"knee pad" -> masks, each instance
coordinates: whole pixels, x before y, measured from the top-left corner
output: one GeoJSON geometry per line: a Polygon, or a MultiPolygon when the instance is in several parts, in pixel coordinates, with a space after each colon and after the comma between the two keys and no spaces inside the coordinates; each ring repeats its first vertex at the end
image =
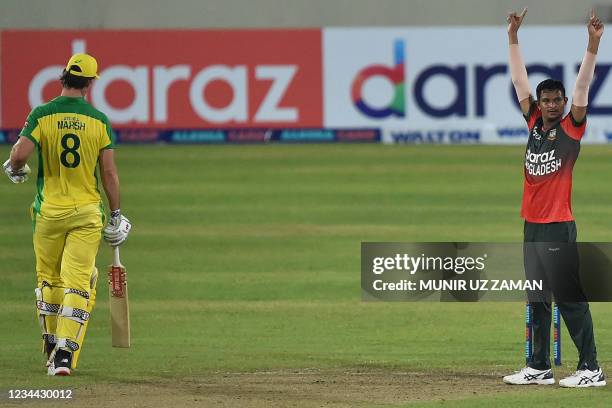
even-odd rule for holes
{"type": "Polygon", "coordinates": [[[58,313],[57,341],[58,347],[68,349],[72,351],[78,350],[79,346],[79,339],[81,336],[81,332],[86,324],[90,316],[89,302],[90,296],[89,292],[82,291],[75,289],[69,288],[64,290],[64,299],[58,313]]]}
{"type": "Polygon", "coordinates": [[[63,288],[51,286],[45,281],[43,281],[41,286],[35,289],[37,314],[44,342],[45,352],[50,346],[48,345],[54,345],[57,341],[55,334],[56,332],[57,319],[60,307],[64,297],[64,292],[63,288]]]}
{"type": "MultiPolygon", "coordinates": [[[[91,313],[94,307],[96,298],[96,288],[98,277],[98,269],[94,266],[90,280],[90,291],[89,306],[88,311],[91,313]]],[[[79,336],[77,340],[79,347],[73,354],[73,358],[72,362],[73,368],[77,368],[78,363],[88,325],[89,319],[83,326],[79,336]]]]}

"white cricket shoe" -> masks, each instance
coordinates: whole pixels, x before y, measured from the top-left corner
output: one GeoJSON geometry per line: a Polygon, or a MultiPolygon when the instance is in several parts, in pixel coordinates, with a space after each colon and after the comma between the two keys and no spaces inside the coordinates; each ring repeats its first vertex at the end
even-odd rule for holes
{"type": "Polygon", "coordinates": [[[603,373],[600,367],[597,370],[593,371],[587,369],[579,370],[567,377],[559,381],[559,385],[562,387],[569,387],[573,388],[578,387],[595,387],[604,386],[607,384],[603,373]]]}
{"type": "Polygon", "coordinates": [[[534,369],[530,367],[526,367],[513,374],[503,377],[503,382],[507,384],[516,385],[529,385],[533,384],[540,385],[551,385],[555,383],[554,377],[553,376],[552,369],[544,370],[540,370],[534,369]]]}

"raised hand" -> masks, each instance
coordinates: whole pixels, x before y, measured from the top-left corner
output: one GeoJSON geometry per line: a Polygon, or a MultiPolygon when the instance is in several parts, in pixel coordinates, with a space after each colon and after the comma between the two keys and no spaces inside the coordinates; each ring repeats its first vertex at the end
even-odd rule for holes
{"type": "Polygon", "coordinates": [[[588,30],[589,36],[596,37],[594,38],[599,38],[603,35],[604,27],[603,23],[600,19],[600,18],[596,16],[595,11],[593,8],[591,14],[588,24],[588,30]]]}
{"type": "Polygon", "coordinates": [[[527,12],[527,7],[525,7],[522,11],[520,15],[517,15],[517,13],[513,11],[513,12],[508,13],[507,21],[508,23],[508,33],[517,33],[527,12]]]}

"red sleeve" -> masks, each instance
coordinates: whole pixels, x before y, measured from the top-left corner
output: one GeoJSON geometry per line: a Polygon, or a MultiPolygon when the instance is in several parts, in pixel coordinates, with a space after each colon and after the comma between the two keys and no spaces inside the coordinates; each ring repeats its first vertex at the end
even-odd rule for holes
{"type": "Polygon", "coordinates": [[[586,116],[581,122],[577,122],[570,111],[562,120],[560,124],[563,130],[568,136],[577,141],[580,141],[583,136],[585,132],[586,126],[586,116]]]}
{"type": "Polygon", "coordinates": [[[542,115],[541,111],[537,105],[537,101],[533,101],[531,105],[530,106],[528,114],[523,116],[526,121],[528,125],[529,130],[532,130],[534,126],[537,119],[542,116],[542,115]]]}

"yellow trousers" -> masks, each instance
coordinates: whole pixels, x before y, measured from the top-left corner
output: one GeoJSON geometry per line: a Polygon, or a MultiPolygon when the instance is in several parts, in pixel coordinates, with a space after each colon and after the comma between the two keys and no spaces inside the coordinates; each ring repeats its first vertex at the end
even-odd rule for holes
{"type": "Polygon", "coordinates": [[[37,286],[37,312],[44,338],[74,352],[73,367],[75,367],[82,346],[89,317],[95,303],[97,275],[95,260],[99,246],[104,218],[101,204],[91,204],[76,208],[59,211],[49,211],[44,214],[32,213],[34,229],[33,241],[36,258],[37,286]]]}

